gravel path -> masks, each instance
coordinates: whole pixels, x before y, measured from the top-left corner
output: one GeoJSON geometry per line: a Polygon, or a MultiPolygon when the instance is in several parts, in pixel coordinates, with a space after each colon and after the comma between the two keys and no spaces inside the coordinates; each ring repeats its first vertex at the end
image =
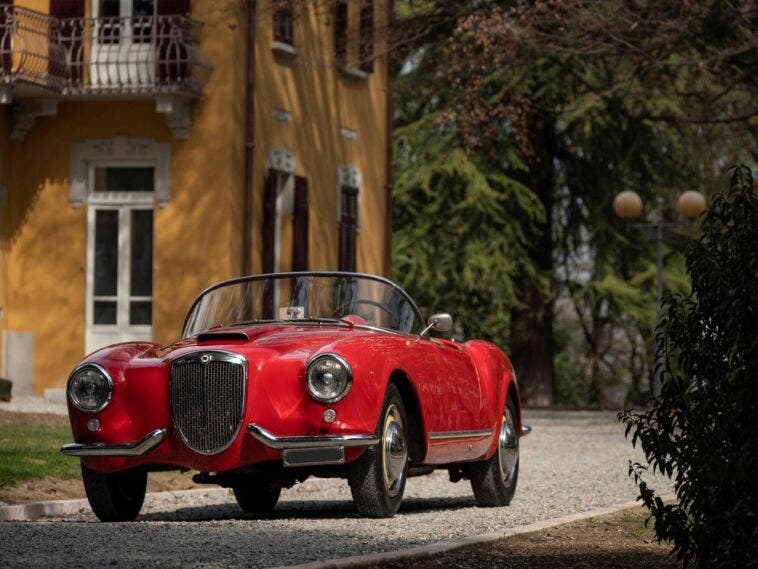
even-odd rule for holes
{"type": "Polygon", "coordinates": [[[482,509],[475,506],[468,481],[450,484],[445,471],[409,480],[402,509],[392,520],[359,519],[352,508],[348,486],[343,480],[311,480],[285,492],[274,515],[258,518],[241,514],[228,492],[210,491],[205,498],[196,494],[179,502],[152,501],[145,506],[139,524],[100,524],[92,514],[30,523],[0,522],[0,564],[4,567],[46,567],[52,565],[90,568],[111,565],[119,568],[152,565],[162,567],[269,567],[401,548],[492,531],[636,499],[636,489],[627,476],[627,459],[641,460],[641,455],[624,440],[622,427],[615,421],[615,414],[606,412],[580,412],[528,411],[524,419],[535,431],[522,442],[522,464],[517,495],[510,508],[482,509]]]}

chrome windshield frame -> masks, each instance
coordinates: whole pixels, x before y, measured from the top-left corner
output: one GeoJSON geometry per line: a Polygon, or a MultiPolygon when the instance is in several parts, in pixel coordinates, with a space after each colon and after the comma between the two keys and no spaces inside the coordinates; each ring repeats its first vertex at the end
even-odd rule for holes
{"type": "MultiPolygon", "coordinates": [[[[382,283],[389,286],[398,291],[411,307],[418,321],[419,325],[423,327],[424,323],[423,315],[415,302],[404,289],[388,278],[376,275],[365,273],[337,271],[298,271],[294,272],[286,272],[268,273],[238,277],[221,281],[205,289],[198,295],[188,311],[182,329],[182,338],[193,337],[186,335],[189,319],[201,299],[207,294],[215,290],[228,286],[250,282],[274,278],[278,279],[308,277],[322,277],[331,278],[338,277],[361,278],[382,283]]],[[[418,336],[418,332],[408,332],[370,325],[370,328],[388,332],[414,336],[418,336]]],[[[355,325],[364,327],[366,325],[355,325]]]]}

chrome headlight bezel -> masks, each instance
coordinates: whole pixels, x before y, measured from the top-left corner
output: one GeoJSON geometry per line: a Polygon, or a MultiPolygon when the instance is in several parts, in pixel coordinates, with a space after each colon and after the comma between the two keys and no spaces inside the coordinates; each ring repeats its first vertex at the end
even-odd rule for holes
{"type": "Polygon", "coordinates": [[[312,398],[321,403],[330,404],[336,403],[346,397],[351,389],[353,381],[353,376],[352,369],[348,362],[341,356],[331,353],[325,353],[317,356],[309,361],[306,367],[305,380],[307,391],[312,398]],[[312,383],[312,375],[315,371],[315,365],[326,359],[328,359],[336,362],[345,369],[347,377],[344,385],[340,392],[335,396],[331,397],[325,397],[314,390],[312,383]]]}
{"type": "Polygon", "coordinates": [[[66,393],[68,401],[78,410],[85,413],[92,414],[98,413],[107,407],[111,403],[113,392],[113,381],[109,372],[101,365],[94,363],[86,363],[76,367],[70,375],[67,382],[66,393]],[[80,402],[72,391],[72,383],[74,379],[78,374],[87,369],[94,370],[105,379],[108,391],[107,396],[103,402],[95,408],[89,408],[82,406],[80,402]]]}

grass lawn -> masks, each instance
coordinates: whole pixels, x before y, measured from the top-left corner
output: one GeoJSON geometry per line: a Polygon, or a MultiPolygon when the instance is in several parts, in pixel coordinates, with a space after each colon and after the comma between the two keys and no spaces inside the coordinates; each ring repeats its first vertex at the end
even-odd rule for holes
{"type": "Polygon", "coordinates": [[[79,461],[60,454],[59,450],[61,445],[71,440],[70,427],[66,424],[31,424],[27,421],[14,422],[10,420],[0,422],[0,488],[14,486],[23,481],[36,478],[53,477],[61,479],[79,478],[79,461]]]}

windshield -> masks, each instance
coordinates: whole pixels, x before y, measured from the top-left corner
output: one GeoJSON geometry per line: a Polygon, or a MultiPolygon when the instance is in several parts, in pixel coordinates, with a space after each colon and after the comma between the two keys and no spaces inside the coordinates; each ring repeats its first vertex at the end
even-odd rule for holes
{"type": "Polygon", "coordinates": [[[422,320],[417,307],[404,291],[389,281],[380,277],[347,273],[282,273],[231,280],[212,287],[201,295],[190,310],[185,326],[184,337],[190,337],[215,328],[265,322],[320,321],[372,326],[407,333],[418,332],[422,320]]]}

